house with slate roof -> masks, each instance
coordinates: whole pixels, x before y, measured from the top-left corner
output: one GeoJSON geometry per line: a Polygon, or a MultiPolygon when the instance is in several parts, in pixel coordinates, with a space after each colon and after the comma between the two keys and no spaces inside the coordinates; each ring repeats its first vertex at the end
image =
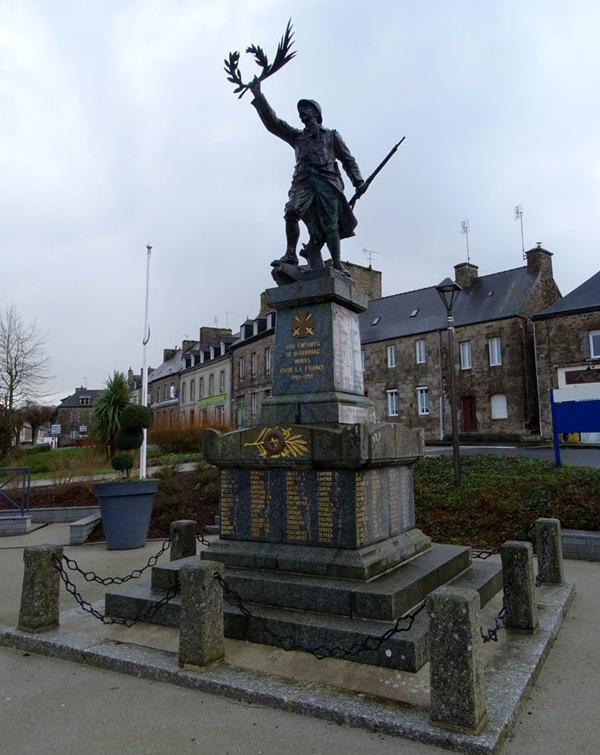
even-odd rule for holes
{"type": "Polygon", "coordinates": [[[88,438],[92,430],[93,410],[95,404],[103,389],[89,389],[85,387],[78,387],[74,393],[63,399],[58,406],[56,424],[60,426],[59,445],[64,446],[77,444],[88,438]]]}
{"type": "MultiPolygon", "coordinates": [[[[478,276],[478,267],[469,262],[455,265],[455,280],[462,288],[454,306],[456,386],[459,433],[466,438],[505,438],[540,432],[532,316],[560,299],[560,292],[553,278],[551,253],[540,245],[526,252],[526,266],[482,276],[478,276]]],[[[442,439],[450,434],[451,418],[446,312],[435,287],[431,287],[372,300],[367,310],[359,316],[366,393],[374,402],[378,419],[400,423],[411,428],[422,428],[428,440],[442,439]]]]}
{"type": "MultiPolygon", "coordinates": [[[[600,398],[600,271],[567,295],[536,314],[532,318],[534,323],[537,385],[540,409],[541,433],[545,438],[552,438],[550,404],[550,389],[577,386],[587,386],[584,390],[587,398],[600,398]]],[[[583,438],[581,440],[600,440],[600,436],[594,432],[595,437],[583,438]]]]}
{"type": "Polygon", "coordinates": [[[183,341],[181,348],[163,349],[163,363],[148,376],[148,404],[151,409],[153,422],[169,424],[179,418],[179,376],[185,365],[182,353],[193,346],[194,341],[183,341]]]}
{"type": "Polygon", "coordinates": [[[199,341],[183,353],[184,366],[180,374],[179,393],[180,418],[192,424],[198,422],[219,427],[227,427],[231,421],[231,361],[228,350],[238,337],[233,335],[230,328],[200,327],[199,341]]]}

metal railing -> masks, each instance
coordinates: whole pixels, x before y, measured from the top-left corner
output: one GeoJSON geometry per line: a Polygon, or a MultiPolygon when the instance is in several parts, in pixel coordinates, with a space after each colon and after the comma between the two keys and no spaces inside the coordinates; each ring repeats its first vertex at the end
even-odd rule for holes
{"type": "Polygon", "coordinates": [[[29,510],[29,506],[31,482],[31,469],[28,467],[6,467],[0,469],[0,499],[5,501],[15,508],[20,510],[20,515],[25,516],[29,510]],[[16,496],[20,489],[20,495],[16,501],[12,496],[16,496]]]}

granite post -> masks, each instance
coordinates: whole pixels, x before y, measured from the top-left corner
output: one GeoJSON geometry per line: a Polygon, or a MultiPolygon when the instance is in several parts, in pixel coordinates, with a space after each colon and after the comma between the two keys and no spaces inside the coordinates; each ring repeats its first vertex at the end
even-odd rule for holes
{"type": "Polygon", "coordinates": [[[59,624],[59,604],[60,576],[56,564],[56,559],[62,559],[64,549],[60,546],[50,545],[39,545],[25,548],[23,555],[25,567],[23,580],[19,619],[17,629],[28,632],[41,632],[56,628],[59,624]]]}
{"type": "Polygon", "coordinates": [[[538,584],[564,584],[563,557],[560,520],[552,518],[538,518],[535,523],[537,556],[538,560],[538,584]]]}
{"type": "Polygon", "coordinates": [[[170,535],[172,538],[170,553],[170,561],[174,561],[196,555],[196,531],[197,523],[193,520],[178,520],[171,523],[170,528],[170,535]]]}
{"type": "Polygon", "coordinates": [[[179,666],[183,668],[201,668],[224,658],[223,589],[214,575],[224,576],[224,564],[211,561],[202,561],[196,564],[187,564],[180,569],[179,576],[181,599],[179,655],[179,666]]]}
{"type": "Polygon", "coordinates": [[[503,571],[505,619],[505,626],[511,629],[534,632],[538,626],[538,616],[535,595],[535,581],[533,567],[533,549],[531,543],[518,541],[507,541],[501,547],[501,555],[503,571]]]}
{"type": "Polygon", "coordinates": [[[431,593],[427,600],[427,609],[429,616],[429,638],[431,703],[430,716],[432,723],[448,729],[480,733],[487,720],[487,712],[483,688],[483,666],[479,614],[480,598],[476,591],[463,588],[442,587],[431,593]]]}

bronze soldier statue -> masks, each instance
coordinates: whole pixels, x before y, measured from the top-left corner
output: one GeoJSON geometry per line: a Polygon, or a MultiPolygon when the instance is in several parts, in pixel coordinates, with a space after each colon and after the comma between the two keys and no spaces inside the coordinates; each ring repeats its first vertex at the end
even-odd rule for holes
{"type": "Polygon", "coordinates": [[[296,164],[284,213],[287,245],[284,256],[272,264],[286,263],[298,265],[297,247],[300,235],[299,220],[304,221],[309,233],[309,240],[300,253],[307,260],[309,269],[323,268],[321,249],[325,243],[330,253],[333,268],[349,277],[350,273],[341,263],[340,239],[353,236],[357,221],[343,193],[344,186],[337,161],[341,163],[356,191],[354,201],[364,190],[364,183],[358,165],[337,131],[325,128],[322,124],[322,112],[318,102],[302,98],[297,104],[299,116],[304,128],[298,129],[279,119],[261,91],[260,82],[257,78],[248,86],[254,97],[252,103],[267,130],[285,141],[295,150],[296,164]]]}

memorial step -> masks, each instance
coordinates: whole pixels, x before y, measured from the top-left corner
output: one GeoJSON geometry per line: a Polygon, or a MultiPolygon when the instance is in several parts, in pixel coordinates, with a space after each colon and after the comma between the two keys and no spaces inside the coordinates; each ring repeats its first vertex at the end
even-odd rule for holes
{"type": "Polygon", "coordinates": [[[430,549],[384,574],[367,582],[357,580],[337,579],[277,571],[241,569],[226,569],[226,581],[229,587],[239,593],[244,601],[277,607],[311,611],[355,618],[393,621],[419,603],[433,590],[455,578],[470,567],[470,549],[462,546],[434,544],[430,549]]]}
{"type": "Polygon", "coordinates": [[[181,601],[179,594],[172,598],[166,604],[155,610],[156,605],[165,598],[166,590],[154,590],[148,583],[128,584],[112,592],[107,592],[105,596],[105,612],[106,616],[136,621],[141,620],[151,624],[179,628],[181,601]],[[140,619],[147,611],[149,615],[145,618],[140,619]]]}
{"type": "MultiPolygon", "coordinates": [[[[250,619],[237,607],[226,602],[224,606],[226,637],[277,646],[281,646],[281,638],[292,638],[294,643],[308,650],[321,646],[327,648],[360,646],[369,638],[379,638],[395,625],[395,620],[378,620],[370,618],[359,618],[332,613],[328,602],[310,606],[310,610],[299,609],[282,606],[265,605],[243,598],[243,604],[250,614],[250,619]]],[[[105,612],[109,616],[135,620],[146,611],[151,612],[177,578],[178,569],[184,564],[194,562],[195,556],[153,568],[153,584],[128,584],[106,595],[105,612]]],[[[410,631],[396,633],[378,647],[353,655],[343,656],[348,660],[416,672],[427,660],[427,618],[422,611],[417,617],[410,631]]],[[[448,584],[479,591],[482,607],[502,588],[501,564],[495,562],[473,561],[467,569],[452,577],[448,584]]],[[[181,598],[176,596],[144,620],[150,623],[173,627],[179,627],[181,598]]],[[[229,587],[236,590],[239,585],[234,576],[228,573],[226,580],[229,587]]],[[[457,546],[439,546],[435,555],[439,557],[443,549],[457,546]]],[[[259,590],[264,590],[267,584],[265,580],[259,590]]],[[[435,559],[429,557],[430,567],[435,559]]],[[[376,595],[372,599],[376,602],[380,598],[376,595]]],[[[373,587],[370,583],[360,587],[373,587]]]]}

